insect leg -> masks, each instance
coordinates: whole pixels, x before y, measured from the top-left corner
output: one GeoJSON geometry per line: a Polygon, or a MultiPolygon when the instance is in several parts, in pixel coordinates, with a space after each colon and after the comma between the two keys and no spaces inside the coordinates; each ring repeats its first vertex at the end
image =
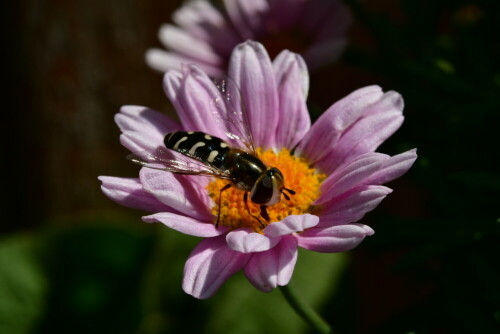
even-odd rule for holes
{"type": "Polygon", "coordinates": [[[267,221],[269,222],[270,220],[269,214],[267,212],[267,206],[263,205],[261,205],[260,208],[261,212],[260,213],[263,218],[267,221]]]}
{"type": "Polygon", "coordinates": [[[230,183],[221,188],[219,196],[218,207],[218,212],[216,224],[215,223],[217,229],[218,226],[220,217],[221,203],[222,192],[230,188],[233,185],[230,183]]]}
{"type": "Polygon", "coordinates": [[[250,210],[248,204],[248,192],[245,192],[244,197],[245,206],[246,208],[248,213],[259,222],[262,228],[266,227],[265,226],[260,220],[257,216],[253,215],[250,210]]]}

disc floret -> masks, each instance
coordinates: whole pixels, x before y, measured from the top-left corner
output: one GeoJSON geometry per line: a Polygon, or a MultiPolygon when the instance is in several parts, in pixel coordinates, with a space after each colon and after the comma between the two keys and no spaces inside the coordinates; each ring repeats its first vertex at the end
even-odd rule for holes
{"type": "Polygon", "coordinates": [[[219,214],[219,224],[233,228],[251,228],[258,233],[270,223],[280,221],[289,215],[298,215],[306,213],[318,214],[320,208],[311,204],[320,196],[320,185],[326,176],[310,166],[304,158],[292,155],[289,150],[283,149],[277,153],[272,150],[265,150],[257,149],[257,155],[266,165],[278,168],[284,176],[286,188],[291,189],[296,192],[288,200],[283,196],[281,202],[266,208],[270,219],[269,223],[260,216],[260,206],[248,200],[249,213],[244,201],[244,192],[236,187],[232,187],[222,192],[220,211],[218,206],[220,191],[229,181],[215,178],[207,187],[210,197],[215,203],[212,208],[212,212],[216,218],[219,214]],[[251,215],[260,218],[258,220],[251,215]]]}

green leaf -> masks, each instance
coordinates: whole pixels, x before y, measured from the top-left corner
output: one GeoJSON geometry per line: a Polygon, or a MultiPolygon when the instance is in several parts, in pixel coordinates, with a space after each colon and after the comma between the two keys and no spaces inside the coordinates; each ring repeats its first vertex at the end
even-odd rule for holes
{"type": "Polygon", "coordinates": [[[7,238],[0,241],[0,333],[18,334],[27,333],[31,333],[35,324],[40,317],[43,310],[43,305],[47,284],[39,265],[36,260],[33,249],[33,240],[27,236],[18,235],[7,238]]]}

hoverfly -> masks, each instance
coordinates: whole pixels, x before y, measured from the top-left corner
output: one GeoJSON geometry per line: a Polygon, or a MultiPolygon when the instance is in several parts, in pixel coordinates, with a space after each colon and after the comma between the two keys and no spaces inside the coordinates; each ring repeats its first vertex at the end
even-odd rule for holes
{"type": "Polygon", "coordinates": [[[216,227],[219,223],[222,192],[233,186],[244,191],[244,202],[248,213],[264,227],[265,226],[259,218],[251,213],[248,204],[248,198],[260,206],[260,216],[269,222],[270,218],[266,210],[268,206],[274,205],[280,202],[282,194],[289,201],[288,193],[293,196],[296,192],[285,187],[284,177],[278,168],[267,166],[258,158],[251,133],[249,123],[239,90],[233,80],[225,79],[215,83],[216,89],[210,103],[210,111],[206,117],[214,117],[217,123],[221,124],[221,129],[227,129],[224,133],[226,140],[204,132],[196,131],[177,131],[164,134],[164,147],[159,147],[154,154],[149,153],[141,154],[142,158],[133,154],[128,156],[129,160],[142,166],[180,174],[211,176],[231,181],[220,189],[219,200],[219,212],[217,216],[216,227]]]}

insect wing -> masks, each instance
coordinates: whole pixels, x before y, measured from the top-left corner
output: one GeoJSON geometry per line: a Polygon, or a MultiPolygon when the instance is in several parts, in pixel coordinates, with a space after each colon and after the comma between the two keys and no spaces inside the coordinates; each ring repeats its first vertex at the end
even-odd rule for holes
{"type": "Polygon", "coordinates": [[[180,174],[213,176],[215,177],[228,179],[230,178],[228,173],[197,161],[173,151],[160,147],[153,153],[145,152],[141,152],[140,155],[131,154],[127,156],[127,159],[143,167],[165,171],[180,174]]]}
{"type": "Polygon", "coordinates": [[[227,77],[214,81],[219,93],[219,94],[211,100],[210,106],[212,115],[225,131],[225,134],[231,146],[236,147],[255,154],[255,146],[251,132],[247,113],[241,93],[239,88],[235,81],[227,77]]]}

